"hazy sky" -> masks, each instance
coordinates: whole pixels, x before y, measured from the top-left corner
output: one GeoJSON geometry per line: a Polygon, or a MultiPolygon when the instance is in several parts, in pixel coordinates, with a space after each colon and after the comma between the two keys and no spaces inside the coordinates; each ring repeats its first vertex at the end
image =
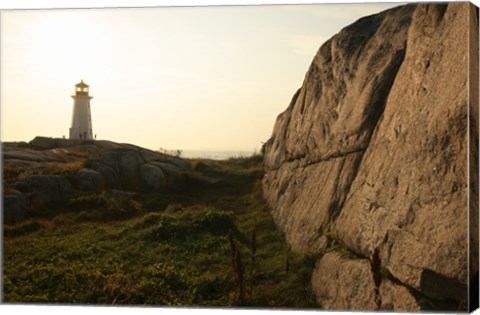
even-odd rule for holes
{"type": "Polygon", "coordinates": [[[67,136],[71,121],[74,85],[82,79],[90,86],[93,131],[97,138],[134,144],[153,149],[212,150],[259,150],[261,144],[270,137],[276,117],[287,107],[293,95],[303,82],[304,76],[316,52],[322,43],[346,26],[363,16],[379,12],[397,4],[340,4],[200,7],[117,9],[85,9],[1,11],[1,91],[1,141],[28,141],[39,135],[51,137],[67,136]]]}

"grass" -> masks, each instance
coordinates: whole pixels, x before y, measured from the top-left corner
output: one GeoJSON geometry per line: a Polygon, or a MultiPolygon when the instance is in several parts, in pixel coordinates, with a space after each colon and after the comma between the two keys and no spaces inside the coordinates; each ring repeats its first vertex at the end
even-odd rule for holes
{"type": "Polygon", "coordinates": [[[4,301],[9,303],[42,302],[48,303],[207,306],[286,307],[291,308],[316,307],[310,288],[310,278],[316,258],[292,253],[276,227],[262,197],[260,181],[263,174],[260,157],[221,161],[197,161],[192,172],[196,172],[196,179],[185,191],[166,193],[138,193],[130,199],[119,199],[106,193],[92,194],[80,193],[72,197],[66,206],[47,211],[48,216],[31,218],[19,224],[4,226],[3,283],[4,301]],[[232,252],[232,241],[236,249],[232,252]]]}
{"type": "Polygon", "coordinates": [[[61,162],[63,163],[45,162],[42,166],[35,168],[22,168],[15,165],[3,165],[3,179],[7,181],[13,181],[17,179],[23,178],[34,175],[62,175],[68,178],[73,179],[77,171],[85,166],[85,160],[76,160],[78,161],[61,162]]]}
{"type": "Polygon", "coordinates": [[[85,166],[86,161],[84,160],[80,160],[76,161],[60,163],[48,163],[47,168],[40,173],[43,175],[48,175],[52,174],[57,175],[63,175],[67,177],[73,178],[77,171],[81,169],[85,166]]]}

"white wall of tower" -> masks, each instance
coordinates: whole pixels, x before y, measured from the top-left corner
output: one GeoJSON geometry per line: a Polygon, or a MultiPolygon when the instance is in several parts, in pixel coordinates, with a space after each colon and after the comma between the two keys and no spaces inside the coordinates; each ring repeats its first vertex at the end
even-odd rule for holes
{"type": "Polygon", "coordinates": [[[90,101],[91,97],[87,95],[78,95],[78,94],[71,97],[74,99],[74,104],[69,139],[84,139],[88,140],[94,138],[93,134],[91,114],[90,105],[90,101]]]}

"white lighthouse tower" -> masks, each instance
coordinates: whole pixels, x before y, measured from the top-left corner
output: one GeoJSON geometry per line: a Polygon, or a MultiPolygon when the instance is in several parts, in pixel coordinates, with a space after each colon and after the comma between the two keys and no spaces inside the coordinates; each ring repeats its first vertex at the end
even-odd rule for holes
{"type": "Polygon", "coordinates": [[[90,103],[91,96],[89,96],[89,86],[82,81],[75,85],[75,93],[72,97],[74,100],[74,105],[73,109],[72,122],[69,135],[69,139],[77,139],[88,140],[93,139],[92,122],[91,118],[90,103]]]}

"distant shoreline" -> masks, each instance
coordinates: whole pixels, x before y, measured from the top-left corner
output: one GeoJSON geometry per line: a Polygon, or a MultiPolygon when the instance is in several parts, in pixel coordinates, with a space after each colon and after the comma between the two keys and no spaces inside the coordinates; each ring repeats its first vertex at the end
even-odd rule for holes
{"type": "Polygon", "coordinates": [[[232,151],[210,150],[182,150],[181,155],[182,158],[198,158],[218,160],[222,160],[232,158],[239,158],[252,156],[256,152],[252,151],[232,151]]]}
{"type": "MultiPolygon", "coordinates": [[[[234,158],[240,158],[249,157],[260,152],[255,150],[250,151],[242,150],[179,150],[181,158],[193,159],[198,158],[204,159],[223,160],[234,158]]],[[[81,140],[77,140],[77,144],[74,140],[62,138],[57,138],[40,136],[36,136],[32,141],[1,141],[0,145],[12,144],[17,145],[22,145],[29,146],[33,141],[37,143],[33,145],[39,146],[44,149],[51,147],[61,147],[81,144],[81,140]]],[[[146,148],[144,149],[160,152],[171,155],[175,155],[178,150],[167,150],[161,151],[146,148]]],[[[108,140],[90,140],[99,143],[116,143],[108,140]]],[[[124,143],[124,144],[136,146],[132,144],[124,143]]]]}

